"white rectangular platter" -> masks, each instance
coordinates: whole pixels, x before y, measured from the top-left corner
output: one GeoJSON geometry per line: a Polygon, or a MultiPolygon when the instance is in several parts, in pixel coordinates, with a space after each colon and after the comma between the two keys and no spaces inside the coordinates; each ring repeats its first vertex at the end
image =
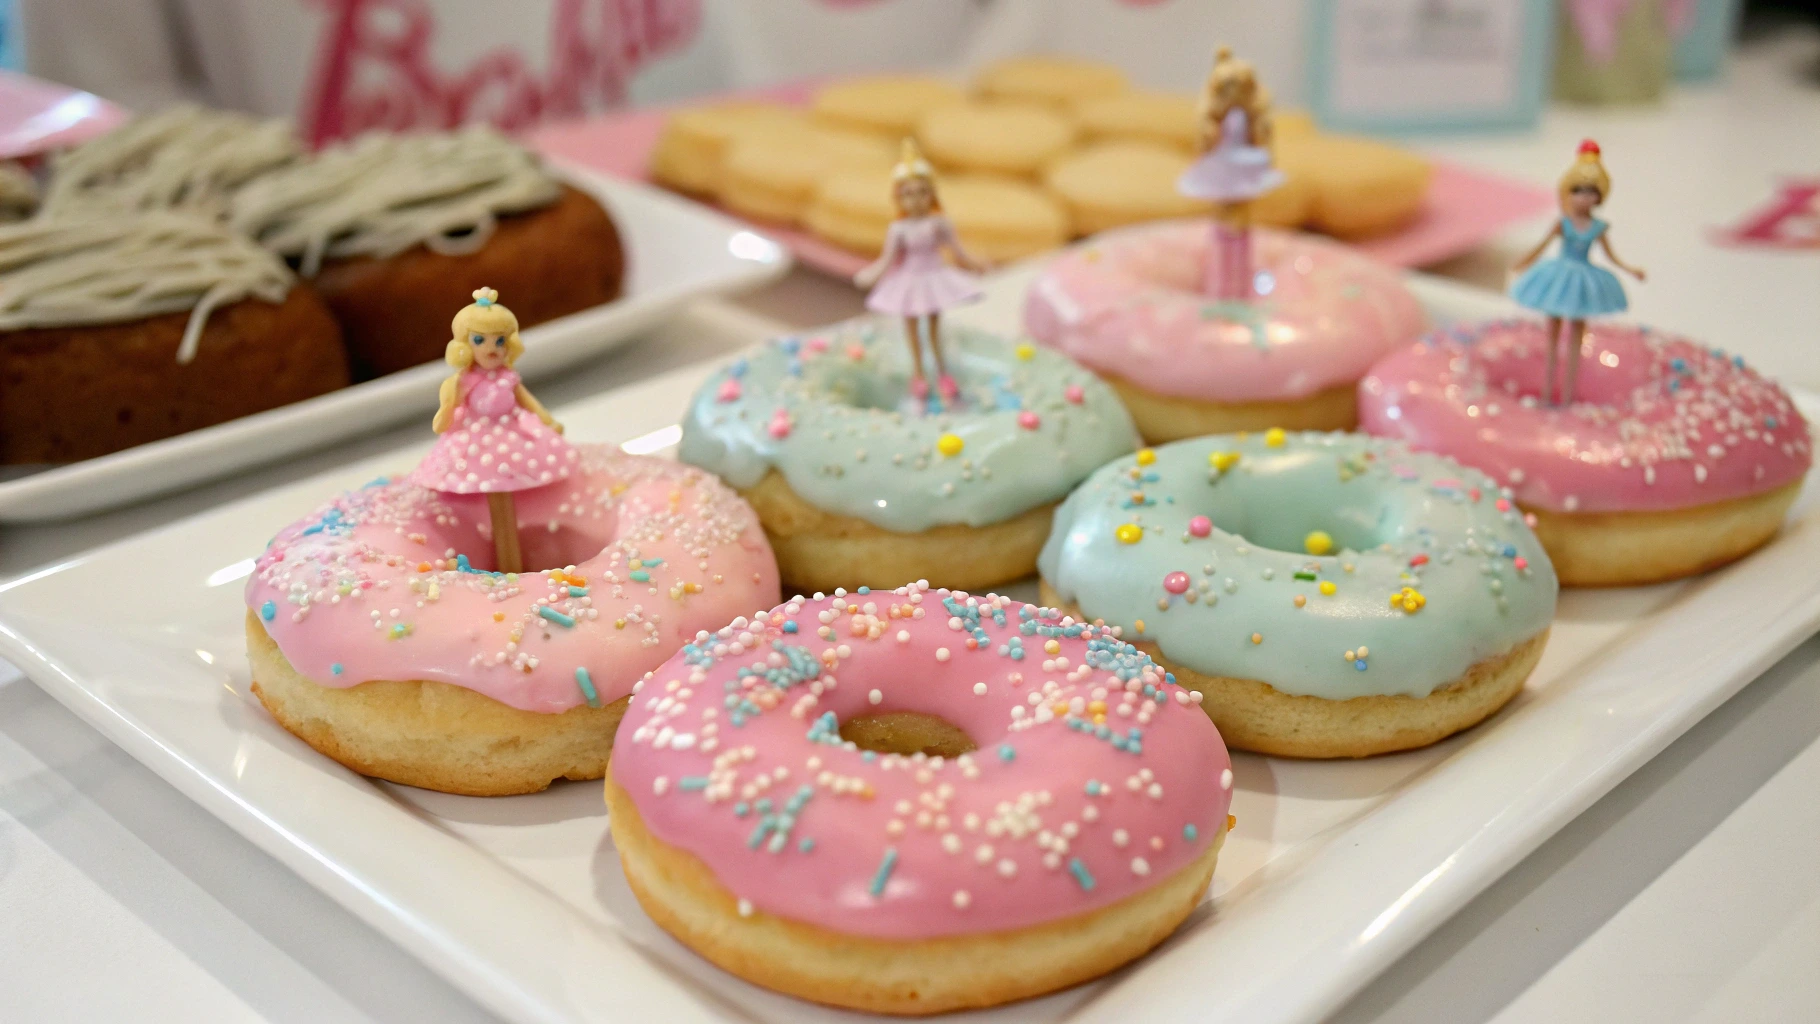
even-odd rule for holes
{"type": "MultiPolygon", "coordinates": [[[[92,513],[200,483],[383,427],[434,409],[437,381],[448,372],[439,364],[426,364],[273,410],[92,459],[0,479],[0,523],[44,521],[92,513]]],[[[627,256],[627,274],[621,298],[523,331],[526,350],[517,367],[532,381],[610,351],[658,323],[692,298],[755,288],[787,272],[792,260],[782,247],[715,211],[651,187],[576,168],[558,167],[562,177],[599,198],[616,220],[627,256]]]]}
{"type": "MultiPolygon", "coordinates": [[[[273,532],[338,490],[414,464],[421,447],[374,458],[98,550],[0,586],[0,654],[174,785],[504,1017],[525,1023],[624,1020],[853,1021],[859,1016],[796,1002],[730,978],[671,940],[643,915],[624,885],[596,783],[561,785],[542,795],[491,800],[452,797],[367,781],[322,758],[280,729],[248,695],[240,593],[251,559],[273,532]]],[[[1820,576],[1800,569],[1820,563],[1820,512],[1810,486],[1783,536],[1762,553],[1705,578],[1652,588],[1565,594],[1545,658],[1521,697],[1483,726],[1427,750],[1360,762],[1322,763],[1235,756],[1237,828],[1226,844],[1209,898],[1165,946],[1112,977],[1052,997],[960,1018],[994,1023],[1227,1020],[1271,1024],[1316,1021],[1607,790],[1820,626],[1820,576]]],[[[710,366],[696,366],[559,409],[572,438],[624,441],[629,450],[658,451],[674,441],[676,415],[710,366]]],[[[1417,279],[1418,291],[1440,320],[1502,314],[1503,304],[1478,293],[1417,279]]],[[[1028,271],[1004,276],[965,318],[992,327],[1012,324],[1028,271]]]]}

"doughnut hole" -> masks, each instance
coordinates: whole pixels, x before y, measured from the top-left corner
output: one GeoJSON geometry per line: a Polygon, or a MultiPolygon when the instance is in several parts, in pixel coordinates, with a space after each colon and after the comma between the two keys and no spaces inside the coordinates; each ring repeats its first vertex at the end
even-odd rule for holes
{"type": "MultiPolygon", "coordinates": [[[[558,506],[572,499],[573,491],[564,482],[515,493],[521,552],[526,572],[538,572],[579,565],[599,555],[614,539],[615,517],[607,513],[584,521],[558,515],[558,506]]],[[[458,513],[456,522],[443,525],[436,535],[428,538],[425,546],[438,553],[451,548],[467,558],[470,568],[494,572],[497,563],[485,495],[445,495],[445,499],[458,513]]]]}
{"type": "Polygon", "coordinates": [[[1306,540],[1313,531],[1326,532],[1333,542],[1332,553],[1342,550],[1367,551],[1395,538],[1395,528],[1410,516],[1400,503],[1410,497],[1393,488],[1360,486],[1346,482],[1333,468],[1333,459],[1325,453],[1313,450],[1268,459],[1268,470],[1255,466],[1238,470],[1211,487],[1208,500],[1190,514],[1206,515],[1217,528],[1242,537],[1253,546],[1307,556],[1306,540]]]}
{"type": "MultiPolygon", "coordinates": [[[[1627,358],[1601,342],[1599,332],[1595,330],[1583,341],[1575,388],[1575,404],[1618,406],[1630,404],[1634,392],[1650,383],[1649,361],[1634,355],[1627,358]]],[[[1517,398],[1531,398],[1541,401],[1546,367],[1546,351],[1517,344],[1474,356],[1489,389],[1517,398]]],[[[1564,375],[1564,368],[1557,368],[1557,375],[1564,375]]]]}
{"type": "Polygon", "coordinates": [[[840,724],[840,737],[864,750],[908,756],[920,753],[932,757],[954,758],[977,749],[977,745],[966,732],[939,716],[915,711],[892,711],[852,718],[840,724]]]}

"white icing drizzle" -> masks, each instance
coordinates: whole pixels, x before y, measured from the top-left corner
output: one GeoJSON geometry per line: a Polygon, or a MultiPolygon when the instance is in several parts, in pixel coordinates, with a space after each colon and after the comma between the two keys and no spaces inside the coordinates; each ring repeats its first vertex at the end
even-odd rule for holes
{"type": "Polygon", "coordinates": [[[103,218],[41,218],[0,227],[0,330],[121,322],[186,310],[191,311],[177,354],[177,363],[188,363],[195,357],[203,328],[212,310],[253,296],[275,304],[284,300],[295,278],[280,258],[208,219],[178,213],[158,212],[103,218]]]}
{"type": "Polygon", "coordinates": [[[438,253],[464,254],[482,247],[495,229],[497,216],[548,205],[558,198],[561,188],[530,153],[489,128],[476,126],[449,133],[401,135],[370,134],[258,179],[232,197],[231,226],[256,238],[265,247],[299,261],[302,274],[313,277],[325,259],[365,256],[384,259],[421,244],[438,253]]]}
{"type": "Polygon", "coordinates": [[[136,119],[89,142],[53,158],[41,213],[47,215],[113,213],[137,210],[182,209],[218,216],[224,214],[231,194],[257,176],[293,160],[303,151],[288,122],[182,105],[136,119]]]}

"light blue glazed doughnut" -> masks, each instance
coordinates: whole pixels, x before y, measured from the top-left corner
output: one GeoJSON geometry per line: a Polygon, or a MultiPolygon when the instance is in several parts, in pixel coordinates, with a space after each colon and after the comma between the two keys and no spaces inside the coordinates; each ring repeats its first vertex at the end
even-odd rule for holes
{"type": "Polygon", "coordinates": [[[1359,434],[1272,432],[1205,437],[1140,451],[1102,467],[1060,507],[1038,566],[1046,584],[1087,617],[1123,627],[1125,639],[1157,644],[1166,663],[1209,676],[1264,682],[1281,693],[1339,701],[1369,696],[1427,697],[1487,660],[1509,653],[1546,629],[1553,618],[1558,582],[1546,554],[1507,495],[1486,476],[1444,457],[1412,451],[1402,444],[1359,434]]]}
{"type": "Polygon", "coordinates": [[[988,526],[1059,500],[1092,471],[1140,442],[1128,415],[1109,387],[1063,355],[973,329],[944,327],[946,365],[960,387],[962,401],[951,412],[906,412],[910,365],[900,323],[861,318],[800,336],[776,339],[712,377],[693,399],[683,424],[680,458],[747,490],[775,469],[799,497],[819,509],[860,519],[894,533],[917,533],[944,525],[988,526]]]}

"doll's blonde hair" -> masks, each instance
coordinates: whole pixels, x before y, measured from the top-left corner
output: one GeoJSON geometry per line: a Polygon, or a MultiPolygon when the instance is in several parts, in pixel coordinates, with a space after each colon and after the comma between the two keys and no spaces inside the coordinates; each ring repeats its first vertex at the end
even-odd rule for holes
{"type": "Polygon", "coordinates": [[[1610,196],[1611,180],[1602,163],[1600,146],[1594,141],[1588,138],[1580,144],[1575,161],[1560,179],[1558,187],[1558,198],[1563,204],[1574,188],[1590,185],[1597,189],[1602,203],[1610,196]]]}
{"type": "Polygon", "coordinates": [[[934,178],[933,168],[920,151],[914,139],[907,137],[902,140],[899,162],[893,167],[891,189],[893,205],[900,217],[906,215],[899,194],[900,186],[910,180],[921,180],[929,186],[931,200],[931,211],[938,212],[942,209],[934,178]]]}
{"type": "Polygon", "coordinates": [[[1197,120],[1203,140],[1215,138],[1227,113],[1236,105],[1245,111],[1252,138],[1242,141],[1254,145],[1268,145],[1270,141],[1270,97],[1267,89],[1257,81],[1254,67],[1247,61],[1234,57],[1229,46],[1220,46],[1216,51],[1213,67],[1207,79],[1198,103],[1197,120]]]}
{"type": "Polygon", "coordinates": [[[451,323],[453,336],[445,351],[445,361],[456,370],[457,376],[473,364],[473,349],[469,339],[472,334],[501,334],[506,338],[505,358],[507,366],[512,366],[525,349],[518,332],[518,321],[510,310],[497,302],[498,293],[495,289],[483,287],[472,292],[474,302],[458,311],[451,323]]]}

